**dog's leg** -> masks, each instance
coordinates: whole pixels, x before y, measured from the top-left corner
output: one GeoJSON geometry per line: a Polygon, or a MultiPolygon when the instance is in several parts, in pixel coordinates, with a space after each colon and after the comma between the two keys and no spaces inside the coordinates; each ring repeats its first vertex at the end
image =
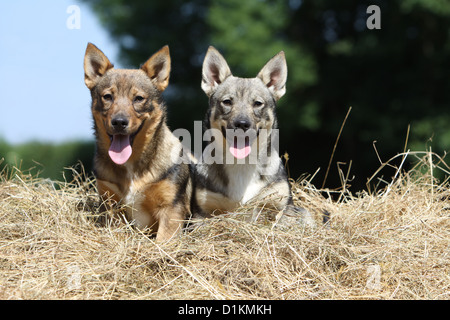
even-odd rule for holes
{"type": "Polygon", "coordinates": [[[276,217],[276,224],[282,227],[286,227],[294,224],[300,225],[304,227],[315,228],[316,224],[310,212],[306,209],[301,207],[297,207],[292,204],[288,204],[276,217]]]}
{"type": "Polygon", "coordinates": [[[120,192],[118,188],[113,184],[103,180],[97,179],[97,187],[100,200],[99,215],[96,220],[97,223],[102,226],[110,225],[119,221],[125,214],[125,210],[118,209],[118,204],[121,200],[120,196],[120,192]]]}
{"type": "Polygon", "coordinates": [[[186,218],[186,212],[184,208],[174,207],[164,207],[158,210],[157,214],[159,218],[159,225],[156,237],[156,242],[164,242],[168,241],[181,231],[185,222],[186,218]]]}

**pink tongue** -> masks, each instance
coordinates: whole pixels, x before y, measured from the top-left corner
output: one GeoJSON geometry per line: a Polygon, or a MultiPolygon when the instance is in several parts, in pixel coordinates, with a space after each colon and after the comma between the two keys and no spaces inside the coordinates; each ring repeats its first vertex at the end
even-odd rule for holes
{"type": "Polygon", "coordinates": [[[246,158],[250,153],[251,151],[251,147],[246,143],[244,147],[240,148],[239,149],[235,143],[233,147],[232,145],[229,149],[231,153],[235,158],[240,159],[246,158]]]}
{"type": "Polygon", "coordinates": [[[125,163],[130,157],[132,153],[132,149],[130,143],[130,136],[128,135],[114,135],[112,141],[110,148],[108,153],[113,162],[119,165],[121,165],[125,163]]]}

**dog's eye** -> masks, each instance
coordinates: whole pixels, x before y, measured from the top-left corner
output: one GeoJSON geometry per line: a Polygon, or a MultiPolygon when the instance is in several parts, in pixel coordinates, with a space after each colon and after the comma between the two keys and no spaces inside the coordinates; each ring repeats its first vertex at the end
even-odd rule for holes
{"type": "Polygon", "coordinates": [[[134,102],[138,103],[144,101],[144,97],[140,96],[136,96],[134,99],[134,102]]]}
{"type": "Polygon", "coordinates": [[[224,99],[222,102],[223,105],[226,106],[231,106],[232,104],[232,100],[230,99],[224,99]]]}
{"type": "Polygon", "coordinates": [[[259,101],[255,101],[254,103],[254,107],[261,107],[263,104],[263,102],[259,101]]]}
{"type": "Polygon", "coordinates": [[[106,101],[112,101],[113,98],[111,94],[105,94],[104,96],[103,94],[103,99],[106,101]]]}

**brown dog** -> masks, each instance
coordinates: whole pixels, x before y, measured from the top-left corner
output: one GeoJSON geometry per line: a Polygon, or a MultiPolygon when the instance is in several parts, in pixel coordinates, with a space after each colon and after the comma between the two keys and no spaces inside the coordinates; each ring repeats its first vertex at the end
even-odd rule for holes
{"type": "Polygon", "coordinates": [[[166,124],[166,111],[161,95],[168,85],[170,70],[170,57],[167,45],[153,55],[140,69],[127,70],[123,69],[115,69],[106,56],[94,44],[88,43],[84,60],[85,82],[91,92],[92,100],[92,110],[96,140],[96,152],[94,160],[94,169],[99,193],[103,200],[111,199],[125,206],[127,219],[132,220],[139,229],[149,228],[152,233],[157,233],[156,241],[164,241],[170,239],[182,228],[184,220],[190,216],[190,204],[193,191],[191,173],[187,161],[179,161],[183,156],[181,143],[172,133],[166,124]]]}

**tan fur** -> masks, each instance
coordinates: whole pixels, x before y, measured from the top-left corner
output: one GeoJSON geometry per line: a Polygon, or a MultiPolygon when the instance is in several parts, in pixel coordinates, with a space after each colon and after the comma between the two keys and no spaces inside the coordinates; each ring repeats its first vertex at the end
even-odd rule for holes
{"type": "Polygon", "coordinates": [[[161,93],[168,85],[170,69],[170,58],[168,46],[155,53],[140,69],[134,70],[115,69],[104,54],[92,44],[88,44],[85,57],[85,82],[92,94],[92,112],[95,125],[97,149],[94,161],[94,168],[97,180],[98,191],[103,200],[108,199],[124,205],[127,213],[127,218],[133,220],[136,226],[141,229],[149,228],[151,233],[156,233],[156,241],[166,241],[173,237],[183,226],[183,222],[190,214],[190,204],[192,185],[188,164],[177,164],[171,160],[172,153],[181,150],[181,143],[171,132],[165,122],[165,111],[161,98],[161,93]],[[112,120],[119,115],[127,120],[127,126],[120,133],[130,137],[132,152],[128,160],[120,165],[112,161],[108,154],[113,134],[118,134],[112,120]]]}
{"type": "Polygon", "coordinates": [[[195,190],[195,195],[197,203],[202,210],[207,216],[211,216],[224,213],[233,209],[237,208],[241,204],[237,201],[234,201],[220,193],[214,192],[203,188],[199,188],[195,190]]]}

